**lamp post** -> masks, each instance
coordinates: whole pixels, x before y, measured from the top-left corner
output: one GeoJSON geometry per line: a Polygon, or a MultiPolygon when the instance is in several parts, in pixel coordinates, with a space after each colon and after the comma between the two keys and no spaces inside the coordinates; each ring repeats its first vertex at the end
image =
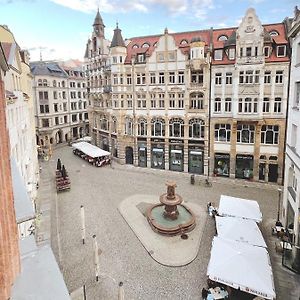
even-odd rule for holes
{"type": "Polygon", "coordinates": [[[207,157],[208,161],[207,175],[207,183],[209,183],[209,173],[210,169],[209,171],[210,167],[210,156],[207,157]]]}
{"type": "Polygon", "coordinates": [[[280,188],[278,188],[278,206],[277,217],[277,221],[280,221],[280,217],[279,219],[280,215],[280,205],[281,197],[282,189],[280,188]]]}

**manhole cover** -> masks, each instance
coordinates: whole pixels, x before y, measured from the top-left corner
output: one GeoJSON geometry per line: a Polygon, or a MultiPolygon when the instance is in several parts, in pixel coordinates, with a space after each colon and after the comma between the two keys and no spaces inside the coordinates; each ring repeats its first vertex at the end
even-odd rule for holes
{"type": "Polygon", "coordinates": [[[184,233],[182,234],[181,235],[181,239],[186,240],[188,239],[188,235],[184,233]]]}

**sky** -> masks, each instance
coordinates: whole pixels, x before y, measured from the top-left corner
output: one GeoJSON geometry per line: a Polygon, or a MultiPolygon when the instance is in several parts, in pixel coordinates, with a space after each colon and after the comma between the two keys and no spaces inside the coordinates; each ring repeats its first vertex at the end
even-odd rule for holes
{"type": "Polygon", "coordinates": [[[117,22],[124,38],[157,34],[162,34],[167,26],[169,32],[180,32],[214,28],[234,27],[239,25],[246,11],[250,7],[254,8],[262,24],[276,23],[283,21],[285,17],[294,17],[294,7],[298,4],[298,0],[0,0],[0,25],[6,25],[13,32],[16,40],[21,48],[29,50],[32,61],[39,60],[42,53],[42,60],[54,60],[83,59],[86,43],[92,32],[92,26],[98,7],[105,25],[105,37],[111,40],[117,22]]]}

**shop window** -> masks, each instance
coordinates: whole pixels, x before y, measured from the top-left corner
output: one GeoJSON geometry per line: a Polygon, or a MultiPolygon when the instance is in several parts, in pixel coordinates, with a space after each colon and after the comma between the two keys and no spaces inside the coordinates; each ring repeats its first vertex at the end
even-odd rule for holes
{"type": "Polygon", "coordinates": [[[165,136],[165,121],[161,118],[153,118],[151,122],[151,132],[152,136],[165,136]]]}
{"type": "Polygon", "coordinates": [[[202,120],[198,118],[194,118],[189,121],[189,137],[191,138],[202,139],[204,138],[205,126],[205,122],[202,120]]]}
{"type": "Polygon", "coordinates": [[[236,178],[240,178],[247,179],[253,178],[253,156],[251,155],[236,155],[236,174],[235,172],[236,178]]]}
{"type": "Polygon", "coordinates": [[[231,125],[229,124],[215,124],[215,141],[224,142],[230,142],[231,132],[231,125]]]}
{"type": "Polygon", "coordinates": [[[224,176],[229,177],[230,161],[230,155],[228,154],[217,153],[215,154],[214,169],[214,174],[218,176],[224,176]]]}
{"type": "Polygon", "coordinates": [[[203,93],[192,93],[190,96],[190,109],[203,109],[204,105],[204,97],[203,93]]]}
{"type": "Polygon", "coordinates": [[[261,143],[264,144],[278,144],[279,136],[279,126],[277,125],[263,125],[261,129],[261,143]]]}
{"type": "Polygon", "coordinates": [[[183,120],[179,118],[172,118],[169,123],[169,133],[171,137],[183,137],[184,135],[184,120],[183,120]]]}
{"type": "Polygon", "coordinates": [[[138,135],[142,136],[146,136],[147,134],[147,120],[143,118],[141,119],[139,119],[138,124],[138,135]]]}
{"type": "Polygon", "coordinates": [[[255,127],[254,125],[240,124],[238,125],[237,126],[237,141],[238,143],[242,143],[253,144],[254,142],[255,131],[255,127]]]}

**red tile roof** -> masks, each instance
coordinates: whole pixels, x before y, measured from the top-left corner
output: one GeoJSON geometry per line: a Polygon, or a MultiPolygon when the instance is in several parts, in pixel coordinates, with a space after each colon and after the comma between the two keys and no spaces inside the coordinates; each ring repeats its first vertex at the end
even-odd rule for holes
{"type": "MultiPolygon", "coordinates": [[[[146,53],[147,56],[152,54],[155,48],[156,44],[163,35],[164,34],[158,35],[139,37],[130,38],[130,42],[127,46],[127,56],[124,63],[130,63],[133,56],[134,56],[140,53],[146,53]],[[150,47],[146,48],[142,48],[142,44],[148,43],[150,47]],[[138,46],[138,48],[133,48],[134,44],[138,46]]],[[[201,38],[201,41],[204,41],[206,46],[209,46],[210,40],[210,30],[204,30],[202,31],[197,31],[177,33],[170,33],[170,35],[174,37],[176,46],[180,48],[183,53],[188,53],[190,48],[189,44],[193,38],[201,38]],[[186,40],[188,44],[184,45],[179,44],[184,40],[186,40]]]]}

